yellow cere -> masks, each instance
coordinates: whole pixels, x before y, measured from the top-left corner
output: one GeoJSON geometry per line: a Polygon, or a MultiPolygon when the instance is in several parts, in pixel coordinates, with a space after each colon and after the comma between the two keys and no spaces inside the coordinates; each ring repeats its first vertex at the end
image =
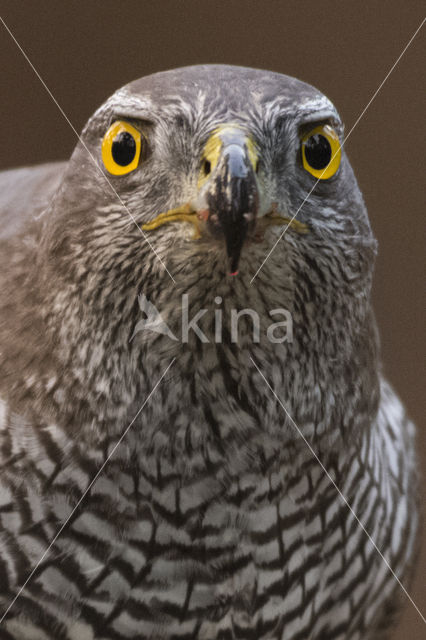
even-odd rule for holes
{"type": "MultiPolygon", "coordinates": [[[[223,145],[230,144],[233,142],[246,146],[249,159],[253,169],[255,170],[258,157],[256,146],[252,138],[248,136],[244,129],[240,124],[228,123],[219,126],[213,132],[205,145],[202,157],[202,161],[208,161],[211,167],[211,171],[213,171],[219,160],[223,145]]],[[[198,182],[199,188],[208,178],[208,176],[201,170],[198,182]]]]}
{"type": "Polygon", "coordinates": [[[102,145],[102,159],[105,167],[110,174],[115,175],[124,175],[130,173],[138,167],[141,150],[141,132],[126,121],[115,121],[110,127],[103,138],[102,145]],[[116,162],[113,156],[113,144],[117,139],[119,135],[124,132],[130,134],[134,140],[135,144],[135,152],[129,163],[125,165],[120,164],[116,162]]]}
{"type": "Polygon", "coordinates": [[[329,179],[331,177],[335,174],[339,167],[341,159],[341,148],[339,138],[336,132],[331,126],[326,124],[327,125],[321,125],[316,127],[305,135],[302,140],[302,155],[303,167],[316,178],[323,180],[329,179]],[[331,153],[331,158],[328,164],[322,168],[316,168],[310,165],[306,156],[306,144],[311,137],[318,134],[322,136],[329,142],[331,153]]]}

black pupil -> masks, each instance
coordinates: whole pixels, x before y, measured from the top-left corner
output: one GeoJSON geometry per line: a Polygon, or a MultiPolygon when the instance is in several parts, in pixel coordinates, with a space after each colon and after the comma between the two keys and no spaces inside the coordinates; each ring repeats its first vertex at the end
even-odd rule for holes
{"type": "Polygon", "coordinates": [[[311,135],[305,143],[305,156],[307,161],[311,167],[318,170],[323,169],[329,164],[332,154],[331,146],[327,138],[320,134],[311,135]]]}
{"type": "Polygon", "coordinates": [[[126,166],[130,164],[134,158],[136,153],[136,143],[134,138],[128,131],[121,131],[115,138],[112,144],[112,148],[111,150],[114,161],[121,166],[126,166]]]}

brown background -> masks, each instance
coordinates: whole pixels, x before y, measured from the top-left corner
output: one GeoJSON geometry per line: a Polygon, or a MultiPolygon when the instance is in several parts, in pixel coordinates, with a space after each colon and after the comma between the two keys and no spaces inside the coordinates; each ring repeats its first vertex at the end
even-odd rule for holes
{"type": "MultiPolygon", "coordinates": [[[[133,79],[163,69],[203,62],[218,62],[266,68],[293,75],[318,87],[334,101],[345,121],[347,133],[423,19],[424,5],[421,1],[335,1],[311,2],[265,0],[116,2],[101,0],[80,2],[43,0],[22,2],[4,1],[2,16],[78,132],[92,112],[115,89],[133,79]]],[[[418,426],[423,467],[426,457],[426,435],[423,423],[424,298],[422,276],[424,272],[424,206],[422,202],[425,159],[420,139],[424,131],[425,105],[423,100],[426,26],[420,32],[349,139],[347,149],[365,197],[380,248],[375,280],[374,301],[381,332],[385,369],[418,426]]],[[[68,157],[75,143],[75,135],[8,34],[0,23],[1,89],[1,141],[0,168],[68,157]]],[[[426,638],[426,629],[412,605],[407,601],[403,622],[396,636],[397,640],[426,638]]],[[[410,593],[421,610],[426,613],[425,545],[410,593]]]]}

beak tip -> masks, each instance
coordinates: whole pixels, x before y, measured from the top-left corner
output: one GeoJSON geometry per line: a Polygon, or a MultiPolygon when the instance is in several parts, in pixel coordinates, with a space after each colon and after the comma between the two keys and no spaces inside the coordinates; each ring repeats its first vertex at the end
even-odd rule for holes
{"type": "Polygon", "coordinates": [[[241,246],[237,246],[233,248],[233,250],[228,247],[228,256],[229,262],[228,273],[230,276],[234,276],[238,275],[239,271],[239,264],[240,260],[241,246]]]}

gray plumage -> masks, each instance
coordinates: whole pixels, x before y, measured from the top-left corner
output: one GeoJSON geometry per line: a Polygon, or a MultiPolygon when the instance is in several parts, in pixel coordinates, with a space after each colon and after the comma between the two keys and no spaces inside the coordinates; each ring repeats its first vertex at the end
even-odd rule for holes
{"type": "Polygon", "coordinates": [[[1,311],[0,534],[0,601],[4,612],[173,358],[177,358],[0,626],[0,638],[19,640],[227,639],[260,640],[368,640],[379,637],[403,591],[252,363],[252,357],[401,581],[406,581],[413,555],[417,525],[415,481],[414,430],[399,401],[382,376],[370,292],[376,246],[360,191],[344,150],[337,174],[315,186],[296,218],[310,230],[302,235],[289,228],[252,283],[251,279],[283,230],[270,225],[259,238],[248,235],[241,251],[238,276],[230,277],[224,241],[206,231],[196,240],[188,222],[170,223],[146,234],[150,247],[138,229],[161,213],[198,199],[202,148],[216,127],[230,122],[239,124],[255,141],[260,159],[255,180],[259,196],[258,225],[272,207],[291,219],[316,182],[300,161],[300,138],[307,125],[328,121],[342,138],[342,125],[334,106],[316,89],[281,74],[224,66],[198,66],[157,74],[137,81],[116,92],[90,119],[69,162],[4,172],[0,177],[2,307],[1,311]],[[238,343],[233,342],[225,326],[222,342],[215,342],[212,317],[220,295],[224,319],[232,309],[255,309],[264,327],[271,309],[286,308],[293,318],[293,340],[273,344],[262,331],[259,342],[254,342],[249,318],[242,319],[238,343]],[[119,118],[142,130],[150,150],[135,171],[121,177],[108,174],[101,161],[101,143],[108,126],[119,118]],[[210,342],[202,343],[192,332],[188,342],[172,340],[167,333],[133,332],[141,318],[138,296],[144,294],[174,334],[179,335],[182,294],[188,294],[192,315],[202,307],[211,311],[200,324],[210,342]]]}

